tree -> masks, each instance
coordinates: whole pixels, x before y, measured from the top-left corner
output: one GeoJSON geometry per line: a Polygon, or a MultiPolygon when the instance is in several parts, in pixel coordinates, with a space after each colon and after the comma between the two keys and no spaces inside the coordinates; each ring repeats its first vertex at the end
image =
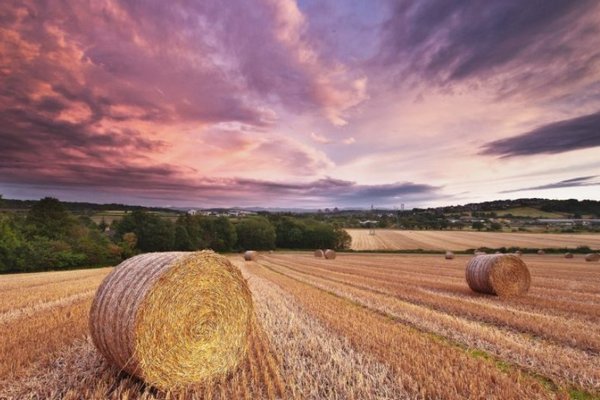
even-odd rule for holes
{"type": "Polygon", "coordinates": [[[175,234],[174,245],[175,249],[181,251],[185,251],[196,250],[193,245],[191,241],[188,233],[186,227],[180,224],[176,224],[175,230],[175,234]]]}
{"type": "Polygon", "coordinates": [[[174,248],[175,232],[174,224],[153,214],[138,210],[134,210],[117,223],[116,229],[118,234],[122,237],[125,233],[134,232],[137,238],[137,248],[143,252],[162,251],[172,250],[174,248]]]}
{"type": "Polygon", "coordinates": [[[46,197],[34,204],[28,213],[27,218],[27,223],[30,228],[31,236],[41,236],[57,240],[68,236],[70,230],[76,223],[69,213],[59,200],[50,197],[46,197]]]}
{"type": "Polygon", "coordinates": [[[335,231],[335,238],[336,236],[334,248],[337,249],[349,249],[351,246],[352,239],[350,235],[347,233],[345,229],[340,228],[336,228],[335,231]]]}
{"type": "Polygon", "coordinates": [[[500,223],[496,222],[492,222],[490,226],[490,230],[494,231],[498,231],[502,230],[502,225],[500,223]]]}
{"type": "Polygon", "coordinates": [[[479,231],[483,229],[484,228],[484,224],[480,221],[474,221],[472,224],[472,228],[477,230],[479,231]]]}
{"type": "Polygon", "coordinates": [[[205,248],[209,248],[215,251],[231,251],[235,245],[237,238],[236,229],[227,217],[203,217],[195,217],[198,218],[201,235],[205,248]]]}
{"type": "Polygon", "coordinates": [[[254,217],[243,219],[235,225],[238,241],[238,247],[244,250],[266,250],[275,248],[276,232],[272,224],[265,217],[254,217]]]}

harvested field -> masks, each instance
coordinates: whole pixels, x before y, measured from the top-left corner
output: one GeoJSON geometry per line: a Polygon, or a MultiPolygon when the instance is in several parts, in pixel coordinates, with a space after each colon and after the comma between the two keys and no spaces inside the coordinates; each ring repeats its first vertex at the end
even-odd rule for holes
{"type": "Polygon", "coordinates": [[[231,374],[180,393],[160,392],[113,368],[97,352],[90,341],[87,323],[94,279],[99,283],[110,269],[37,274],[0,276],[0,305],[0,336],[9,339],[0,343],[0,398],[109,398],[288,399],[416,399],[436,398],[543,399],[594,398],[600,395],[600,269],[580,257],[569,260],[560,255],[523,255],[531,274],[531,287],[527,296],[503,299],[470,291],[464,279],[465,266],[470,257],[459,255],[448,261],[441,255],[339,254],[334,261],[315,258],[313,252],[265,254],[256,261],[245,262],[238,254],[229,259],[242,270],[253,295],[255,311],[248,358],[231,374]],[[59,284],[64,281],[65,295],[60,296],[59,284]],[[14,291],[16,283],[29,290],[14,291]]]}
{"type": "Polygon", "coordinates": [[[352,238],[352,250],[410,250],[414,249],[462,251],[467,249],[483,247],[496,248],[512,246],[526,248],[575,248],[579,246],[588,246],[593,249],[600,249],[600,234],[557,234],[523,233],[482,232],[464,231],[419,231],[380,229],[374,231],[375,235],[369,235],[369,230],[363,229],[346,229],[352,238]]]}

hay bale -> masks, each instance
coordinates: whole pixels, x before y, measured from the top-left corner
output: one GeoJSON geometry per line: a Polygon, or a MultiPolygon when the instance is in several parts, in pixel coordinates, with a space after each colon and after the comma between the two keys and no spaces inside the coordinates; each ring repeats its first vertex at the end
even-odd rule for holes
{"type": "Polygon", "coordinates": [[[569,259],[575,258],[574,257],[574,255],[572,253],[568,252],[564,254],[564,258],[569,259]]]}
{"type": "Polygon", "coordinates": [[[544,255],[545,253],[545,251],[541,249],[540,248],[537,252],[538,255],[544,255]]]}
{"type": "Polygon", "coordinates": [[[600,259],[600,254],[598,253],[590,253],[585,256],[585,260],[590,262],[595,261],[599,261],[600,259]]]}
{"type": "Polygon", "coordinates": [[[494,255],[495,254],[503,254],[499,251],[495,251],[494,255]]]}
{"type": "Polygon", "coordinates": [[[453,252],[449,251],[446,251],[445,255],[445,259],[448,260],[450,260],[454,259],[455,256],[453,252]]]}
{"type": "Polygon", "coordinates": [[[473,291],[490,294],[495,294],[501,296],[515,296],[525,294],[528,290],[530,285],[531,279],[529,271],[526,265],[519,257],[512,255],[479,255],[471,259],[468,263],[466,269],[466,279],[469,286],[473,291]]]}
{"type": "Polygon", "coordinates": [[[322,258],[324,257],[324,253],[323,250],[319,249],[317,249],[316,251],[315,249],[314,256],[317,258],[322,258]]]}
{"type": "Polygon", "coordinates": [[[272,254],[275,252],[273,250],[268,250],[270,251],[267,253],[272,254]]]}
{"type": "Polygon", "coordinates": [[[335,251],[331,249],[327,249],[324,253],[325,259],[335,259],[336,257],[336,253],[335,251]]]}
{"type": "Polygon", "coordinates": [[[245,261],[255,261],[258,257],[258,252],[249,250],[245,252],[243,257],[245,261]]]}
{"type": "Polygon", "coordinates": [[[485,251],[475,250],[474,253],[474,255],[485,255],[486,253],[485,251]]]}
{"type": "Polygon", "coordinates": [[[521,256],[523,254],[521,250],[516,250],[514,254],[518,256],[521,256]]]}
{"type": "Polygon", "coordinates": [[[182,388],[226,374],[236,368],[246,357],[253,310],[251,294],[246,283],[239,270],[226,258],[210,251],[196,252],[174,252],[142,254],[122,262],[104,279],[95,296],[90,313],[89,326],[94,345],[107,360],[121,371],[125,371],[162,390],[182,388]]]}

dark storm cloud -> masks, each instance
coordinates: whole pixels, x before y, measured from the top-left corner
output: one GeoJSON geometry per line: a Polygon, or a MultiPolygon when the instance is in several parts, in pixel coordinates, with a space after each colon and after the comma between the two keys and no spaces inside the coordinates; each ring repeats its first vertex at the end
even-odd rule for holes
{"type": "Polygon", "coordinates": [[[558,182],[537,186],[530,187],[503,191],[499,193],[510,193],[524,191],[542,190],[551,189],[574,187],[596,186],[600,185],[600,181],[594,180],[598,176],[583,176],[585,177],[580,177],[564,180],[558,182]]]}
{"type": "Polygon", "coordinates": [[[484,145],[481,154],[490,155],[498,155],[503,157],[522,156],[541,154],[552,154],[600,146],[600,112],[592,114],[552,123],[542,126],[521,135],[491,142],[484,145]]]}
{"type": "Polygon", "coordinates": [[[476,79],[494,77],[494,84],[503,92],[537,88],[541,85],[552,82],[554,86],[585,77],[585,72],[591,70],[597,62],[600,52],[597,42],[599,32],[598,17],[599,3],[595,1],[533,0],[529,1],[511,0],[481,1],[466,1],[426,0],[417,2],[405,1],[392,2],[392,15],[384,25],[379,60],[387,65],[399,65],[404,77],[406,72],[443,84],[472,78],[476,79]],[[497,75],[503,72],[509,73],[505,80],[499,80],[497,75]]]}

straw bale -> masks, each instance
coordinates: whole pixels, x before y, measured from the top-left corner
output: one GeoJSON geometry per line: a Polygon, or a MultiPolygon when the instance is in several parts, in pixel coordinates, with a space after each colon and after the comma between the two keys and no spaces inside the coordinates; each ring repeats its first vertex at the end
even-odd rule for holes
{"type": "Polygon", "coordinates": [[[525,263],[518,257],[514,255],[480,255],[472,258],[468,263],[466,269],[466,279],[469,286],[473,291],[490,294],[495,294],[501,296],[511,296],[524,295],[530,287],[531,279],[529,271],[525,263]]]}
{"type": "Polygon", "coordinates": [[[588,261],[599,261],[600,259],[600,254],[598,253],[590,253],[585,256],[585,260],[588,261]]]}
{"type": "Polygon", "coordinates": [[[138,377],[158,389],[169,390],[188,386],[224,375],[237,367],[247,355],[249,331],[253,312],[251,295],[246,282],[237,268],[226,258],[211,251],[196,252],[181,252],[149,253],[136,256],[121,263],[107,276],[98,289],[91,308],[89,323],[93,343],[102,355],[112,364],[121,370],[138,377]]]}
{"type": "Polygon", "coordinates": [[[244,260],[247,261],[255,261],[258,257],[258,252],[249,250],[244,253],[244,260]]]}
{"type": "Polygon", "coordinates": [[[324,253],[325,259],[335,259],[336,257],[336,253],[335,251],[331,249],[327,249],[324,253]]]}

